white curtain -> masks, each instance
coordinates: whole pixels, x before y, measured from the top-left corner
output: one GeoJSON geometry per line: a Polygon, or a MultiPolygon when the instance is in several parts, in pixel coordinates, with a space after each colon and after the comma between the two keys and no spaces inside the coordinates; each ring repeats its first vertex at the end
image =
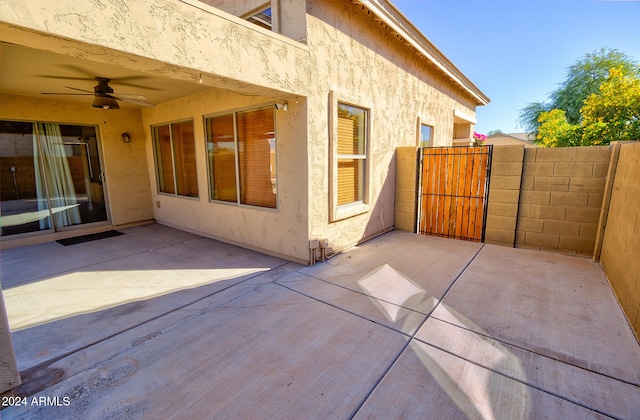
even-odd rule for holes
{"type": "MultiPolygon", "coordinates": [[[[47,209],[47,204],[45,198],[48,190],[55,227],[68,226],[81,223],[80,213],[78,207],[78,203],[59,125],[52,123],[36,123],[36,133],[34,137],[34,155],[36,175],[36,186],[39,210],[47,209]],[[44,175],[40,173],[40,167],[37,160],[42,149],[41,157],[44,175]],[[45,189],[42,175],[46,178],[47,184],[45,189]],[[41,149],[37,148],[39,139],[41,149]]],[[[39,220],[41,229],[51,228],[49,218],[39,220]]]]}

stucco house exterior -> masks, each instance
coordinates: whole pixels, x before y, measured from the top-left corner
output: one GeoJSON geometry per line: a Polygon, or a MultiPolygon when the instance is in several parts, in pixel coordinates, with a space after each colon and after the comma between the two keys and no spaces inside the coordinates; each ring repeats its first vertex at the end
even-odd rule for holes
{"type": "Polygon", "coordinates": [[[394,228],[395,149],[402,146],[447,146],[471,141],[477,108],[490,100],[389,1],[259,0],[156,0],[88,2],[84,0],[6,0],[0,3],[0,161],[2,233],[0,247],[10,247],[119,228],[153,221],[307,264],[322,253],[333,253],[394,228]]]}

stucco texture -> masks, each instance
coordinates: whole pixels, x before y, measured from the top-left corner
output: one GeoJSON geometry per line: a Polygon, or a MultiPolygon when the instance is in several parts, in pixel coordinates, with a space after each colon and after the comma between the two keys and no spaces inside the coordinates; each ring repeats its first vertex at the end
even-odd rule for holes
{"type": "Polygon", "coordinates": [[[464,94],[412,50],[404,45],[359,7],[347,2],[307,1],[308,48],[313,52],[309,66],[310,77],[308,142],[309,156],[309,234],[312,238],[328,238],[331,248],[339,250],[394,226],[395,148],[403,146],[416,146],[417,119],[434,127],[434,146],[452,145],[455,110],[475,116],[475,101],[471,96],[464,94]],[[340,99],[360,105],[371,104],[371,116],[369,168],[369,210],[365,213],[331,223],[329,197],[330,162],[328,109],[330,90],[340,99]]]}

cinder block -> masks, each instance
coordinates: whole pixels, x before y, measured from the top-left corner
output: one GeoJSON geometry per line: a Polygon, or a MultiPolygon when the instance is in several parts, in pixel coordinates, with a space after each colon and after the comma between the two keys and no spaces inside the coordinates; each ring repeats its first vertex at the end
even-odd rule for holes
{"type": "Polygon", "coordinates": [[[492,162],[522,162],[524,153],[524,146],[516,145],[511,146],[494,146],[492,154],[492,162]]]}
{"type": "Polygon", "coordinates": [[[405,170],[397,170],[396,173],[396,183],[407,183],[412,185],[415,186],[417,182],[417,175],[415,171],[405,170]]]}
{"type": "Polygon", "coordinates": [[[491,229],[487,227],[485,231],[485,243],[489,243],[493,244],[513,246],[514,241],[515,237],[515,231],[511,230],[500,229],[492,228],[491,229]]]}
{"type": "Polygon", "coordinates": [[[490,203],[494,202],[499,203],[518,203],[519,197],[521,192],[517,190],[507,190],[495,188],[490,188],[488,202],[490,203]]]}
{"type": "Polygon", "coordinates": [[[517,216],[518,209],[518,205],[514,203],[501,203],[493,202],[489,201],[487,208],[487,214],[490,215],[502,216],[513,217],[517,216]]]}
{"type": "Polygon", "coordinates": [[[536,176],[534,180],[534,190],[543,191],[569,191],[570,182],[571,178],[566,176],[561,177],[549,176],[536,176]]]}
{"type": "Polygon", "coordinates": [[[395,224],[399,224],[400,223],[412,226],[415,225],[416,219],[416,215],[412,212],[397,212],[393,215],[395,216],[394,220],[395,224]]]}
{"type": "Polygon", "coordinates": [[[554,167],[553,174],[560,176],[585,177],[593,177],[593,169],[594,165],[593,162],[579,162],[573,161],[571,162],[555,162],[554,167]]]}
{"type": "Polygon", "coordinates": [[[589,147],[577,147],[573,148],[573,161],[589,161],[593,162],[597,161],[602,162],[608,162],[610,159],[610,154],[611,152],[609,146],[593,146],[589,147]]]}
{"type": "Polygon", "coordinates": [[[600,178],[604,178],[607,176],[610,164],[609,161],[605,161],[607,162],[594,162],[593,165],[593,177],[600,178]]]}
{"type": "Polygon", "coordinates": [[[537,150],[541,150],[541,148],[525,148],[524,151],[524,159],[522,159],[526,162],[531,162],[536,160],[536,158],[537,150]]]}
{"type": "Polygon", "coordinates": [[[559,242],[559,235],[546,233],[530,232],[526,232],[525,237],[524,244],[527,245],[540,247],[551,248],[558,248],[559,242]]]}
{"type": "Polygon", "coordinates": [[[523,176],[521,180],[521,190],[533,190],[534,188],[534,176],[523,176]]]}
{"type": "Polygon", "coordinates": [[[586,206],[587,204],[589,195],[587,193],[565,192],[551,192],[549,204],[556,206],[586,206]]]}
{"type": "Polygon", "coordinates": [[[523,172],[523,176],[536,176],[538,175],[543,176],[547,175],[552,175],[554,172],[555,162],[547,162],[527,161],[524,165],[523,172]]]}
{"type": "Polygon", "coordinates": [[[556,162],[565,161],[567,162],[572,160],[573,152],[573,148],[557,147],[555,148],[538,148],[537,147],[535,161],[551,161],[556,162]]]}
{"type": "Polygon", "coordinates": [[[530,214],[531,218],[543,219],[560,220],[565,220],[566,212],[566,206],[535,205],[531,205],[530,214]]]}
{"type": "Polygon", "coordinates": [[[515,243],[516,247],[519,245],[524,245],[525,235],[526,237],[526,232],[517,230],[516,233],[515,239],[515,243]]]}
{"type": "Polygon", "coordinates": [[[539,219],[524,217],[519,217],[517,221],[517,231],[534,232],[543,232],[543,220],[539,219]]]}
{"type": "Polygon", "coordinates": [[[516,176],[520,177],[522,173],[522,162],[500,162],[492,161],[491,170],[491,176],[497,176],[501,175],[510,176],[516,176]]]}
{"type": "Polygon", "coordinates": [[[561,234],[559,246],[561,249],[565,249],[578,252],[592,253],[595,245],[595,240],[593,239],[579,237],[567,236],[562,236],[561,234]]]}
{"type": "Polygon", "coordinates": [[[516,226],[516,217],[509,217],[492,215],[488,214],[486,220],[486,227],[497,228],[507,230],[515,230],[516,226]]]}
{"type": "Polygon", "coordinates": [[[587,206],[592,208],[596,208],[600,209],[602,207],[602,203],[604,194],[602,193],[598,193],[590,192],[592,193],[588,193],[588,199],[587,206]]]}
{"type": "Polygon", "coordinates": [[[543,233],[550,234],[554,234],[566,236],[579,236],[580,228],[580,223],[576,222],[572,222],[551,220],[544,220],[543,233]]]}
{"type": "Polygon", "coordinates": [[[584,238],[595,239],[597,235],[598,225],[597,223],[582,223],[580,229],[580,237],[584,238]]]}
{"type": "Polygon", "coordinates": [[[416,201],[415,189],[401,189],[397,188],[396,191],[396,202],[408,202],[414,204],[416,201]]]}
{"type": "Polygon", "coordinates": [[[574,192],[596,192],[601,193],[604,191],[605,183],[605,179],[603,178],[572,177],[570,183],[569,191],[574,192]]]}
{"type": "Polygon", "coordinates": [[[569,221],[587,223],[598,223],[600,212],[600,208],[578,207],[566,207],[566,218],[565,220],[569,221]]]}
{"type": "Polygon", "coordinates": [[[526,204],[541,204],[541,205],[550,203],[550,199],[551,193],[548,191],[538,191],[522,190],[521,193],[521,197],[520,202],[526,204]]]}
{"type": "Polygon", "coordinates": [[[521,203],[519,206],[518,211],[518,217],[529,217],[530,215],[530,211],[532,204],[525,204],[521,203]]]}
{"type": "Polygon", "coordinates": [[[520,176],[513,176],[493,175],[492,173],[490,181],[490,189],[493,188],[505,189],[518,190],[520,189],[520,176]]]}

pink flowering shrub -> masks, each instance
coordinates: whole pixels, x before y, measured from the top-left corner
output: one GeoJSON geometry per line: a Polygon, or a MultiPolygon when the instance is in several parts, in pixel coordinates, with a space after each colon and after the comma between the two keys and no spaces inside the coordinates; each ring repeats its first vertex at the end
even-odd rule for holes
{"type": "Polygon", "coordinates": [[[473,138],[475,142],[475,144],[479,146],[483,146],[485,141],[486,141],[487,137],[486,135],[478,133],[474,131],[473,138]]]}

